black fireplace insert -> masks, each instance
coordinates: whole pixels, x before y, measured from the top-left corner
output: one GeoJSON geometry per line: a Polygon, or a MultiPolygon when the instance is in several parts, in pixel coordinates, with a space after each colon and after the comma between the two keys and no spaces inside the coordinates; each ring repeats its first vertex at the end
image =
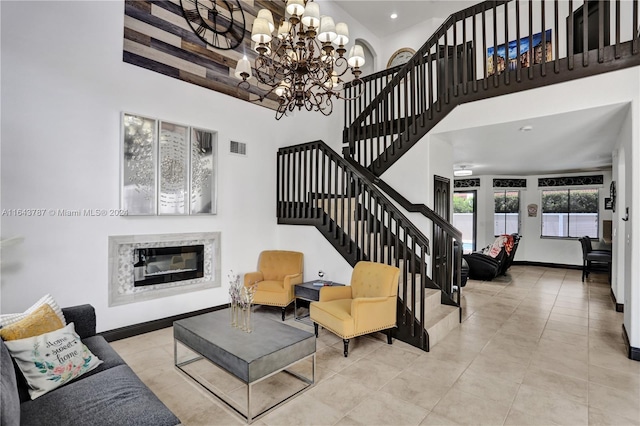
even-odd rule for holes
{"type": "Polygon", "coordinates": [[[161,284],[204,277],[204,245],[192,245],[185,246],[150,248],[140,248],[134,250],[134,287],[161,284]]]}

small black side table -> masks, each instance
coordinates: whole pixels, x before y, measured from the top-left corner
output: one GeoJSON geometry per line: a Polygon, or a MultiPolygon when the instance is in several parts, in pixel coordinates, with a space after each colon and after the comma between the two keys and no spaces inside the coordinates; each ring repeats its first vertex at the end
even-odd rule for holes
{"type": "Polygon", "coordinates": [[[303,300],[308,302],[319,301],[320,289],[325,286],[344,286],[344,284],[321,280],[315,280],[295,285],[294,290],[295,297],[294,306],[294,316],[295,320],[300,321],[305,318],[309,317],[309,314],[298,316],[298,299],[303,300]],[[320,282],[325,283],[322,285],[314,285],[314,283],[318,283],[320,282]]]}

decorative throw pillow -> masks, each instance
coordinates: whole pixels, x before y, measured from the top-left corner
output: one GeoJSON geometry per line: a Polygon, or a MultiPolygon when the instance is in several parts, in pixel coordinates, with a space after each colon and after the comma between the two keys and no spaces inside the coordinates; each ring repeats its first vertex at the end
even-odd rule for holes
{"type": "Polygon", "coordinates": [[[32,313],[37,309],[44,304],[48,304],[52,308],[56,314],[60,319],[64,325],[66,325],[66,321],[60,307],[49,293],[37,301],[34,305],[27,309],[24,313],[6,314],[0,315],[0,327],[3,327],[21,320],[32,313]]]}
{"type": "Polygon", "coordinates": [[[29,338],[4,342],[28,383],[30,398],[35,399],[95,368],[103,362],[94,355],[81,341],[79,337],[75,332],[74,324],[72,323],[58,330],[29,338]]]}
{"type": "Polygon", "coordinates": [[[29,315],[21,320],[0,329],[0,337],[6,341],[22,339],[39,335],[63,328],[64,324],[60,320],[51,307],[45,303],[29,315]]]}

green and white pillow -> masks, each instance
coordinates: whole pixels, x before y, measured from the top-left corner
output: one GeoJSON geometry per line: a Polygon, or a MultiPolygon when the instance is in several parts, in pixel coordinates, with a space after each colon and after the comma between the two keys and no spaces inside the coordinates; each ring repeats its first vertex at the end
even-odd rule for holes
{"type": "Polygon", "coordinates": [[[74,324],[70,323],[67,327],[33,337],[4,342],[28,383],[30,398],[35,399],[95,368],[103,362],[94,355],[81,341],[79,337],[75,332],[74,324]]]}

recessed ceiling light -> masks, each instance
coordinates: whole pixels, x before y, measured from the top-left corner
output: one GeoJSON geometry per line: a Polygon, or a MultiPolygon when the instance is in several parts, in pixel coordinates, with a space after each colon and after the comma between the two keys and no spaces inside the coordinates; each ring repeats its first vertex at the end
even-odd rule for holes
{"type": "Polygon", "coordinates": [[[518,130],[522,132],[527,132],[533,130],[533,126],[529,125],[525,125],[518,130]]]}
{"type": "Polygon", "coordinates": [[[396,13],[392,13],[390,16],[391,19],[396,19],[398,16],[398,14],[396,13]]]}

